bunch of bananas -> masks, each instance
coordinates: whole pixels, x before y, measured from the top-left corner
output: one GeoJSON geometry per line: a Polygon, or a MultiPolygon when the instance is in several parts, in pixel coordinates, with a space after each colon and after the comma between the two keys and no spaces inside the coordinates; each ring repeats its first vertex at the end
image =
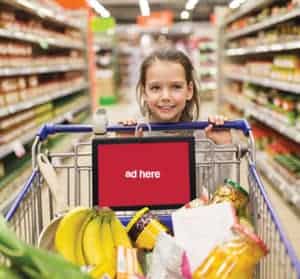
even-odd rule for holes
{"type": "Polygon", "coordinates": [[[60,222],[55,235],[55,248],[64,258],[75,264],[82,266],[91,266],[90,275],[94,278],[114,278],[116,274],[116,247],[121,246],[128,248],[132,248],[131,242],[124,227],[111,209],[98,209],[82,207],[77,207],[66,214],[60,222]]]}

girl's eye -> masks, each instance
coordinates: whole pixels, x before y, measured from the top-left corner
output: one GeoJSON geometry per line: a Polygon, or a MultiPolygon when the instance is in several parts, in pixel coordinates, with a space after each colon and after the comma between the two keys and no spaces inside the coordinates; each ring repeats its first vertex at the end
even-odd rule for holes
{"type": "Polygon", "coordinates": [[[182,85],[176,84],[172,86],[174,87],[173,88],[177,90],[182,89],[182,85]]]}
{"type": "Polygon", "coordinates": [[[150,87],[151,91],[157,91],[161,88],[158,86],[152,86],[150,87]]]}

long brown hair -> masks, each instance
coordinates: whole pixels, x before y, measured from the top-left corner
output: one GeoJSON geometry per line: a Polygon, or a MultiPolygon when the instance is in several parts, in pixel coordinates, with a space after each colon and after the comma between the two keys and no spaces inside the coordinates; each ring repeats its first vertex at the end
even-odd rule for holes
{"type": "Polygon", "coordinates": [[[193,66],[189,58],[181,51],[174,49],[161,49],[153,52],[147,57],[146,57],[141,66],[140,71],[140,75],[138,83],[136,89],[137,99],[140,107],[141,113],[145,116],[149,113],[148,108],[143,98],[143,94],[145,93],[146,79],[146,74],[149,67],[157,60],[178,63],[184,68],[186,81],[188,86],[192,82],[193,90],[193,95],[191,100],[186,100],[186,105],[184,109],[180,118],[180,121],[186,121],[197,120],[199,116],[199,110],[200,104],[198,94],[198,88],[195,76],[195,71],[193,66]]]}

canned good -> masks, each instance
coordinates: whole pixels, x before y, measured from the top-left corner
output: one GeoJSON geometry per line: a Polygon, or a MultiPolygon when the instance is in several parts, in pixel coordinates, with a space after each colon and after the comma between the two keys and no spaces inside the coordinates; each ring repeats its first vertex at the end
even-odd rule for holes
{"type": "Polygon", "coordinates": [[[151,250],[154,248],[158,235],[162,232],[167,232],[168,228],[160,222],[158,218],[154,214],[150,212],[149,208],[145,207],[136,213],[128,224],[126,228],[127,232],[129,236],[135,244],[137,248],[141,248],[151,250]]]}

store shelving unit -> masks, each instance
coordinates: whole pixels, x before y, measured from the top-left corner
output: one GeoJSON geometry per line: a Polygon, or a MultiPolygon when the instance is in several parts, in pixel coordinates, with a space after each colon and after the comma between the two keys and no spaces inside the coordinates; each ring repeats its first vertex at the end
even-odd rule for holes
{"type": "Polygon", "coordinates": [[[200,93],[201,99],[213,99],[217,88],[217,47],[216,42],[214,38],[207,38],[200,39],[198,44],[198,48],[200,53],[199,57],[200,63],[199,61],[197,69],[199,76],[200,88],[200,93]]]}
{"type": "MultiPolygon", "coordinates": [[[[280,25],[287,24],[292,20],[296,20],[300,18],[300,7],[291,7],[284,9],[276,16],[270,16],[261,21],[253,20],[247,20],[247,22],[256,22],[250,25],[232,31],[228,31],[229,26],[236,21],[246,17],[251,17],[256,16],[260,13],[262,8],[271,8],[279,4],[281,9],[284,2],[274,1],[247,1],[248,5],[244,5],[226,19],[219,32],[221,45],[219,49],[219,79],[218,83],[220,96],[219,97],[220,104],[228,104],[244,114],[245,117],[249,117],[269,127],[280,134],[285,138],[291,140],[300,146],[300,133],[299,124],[291,122],[287,119],[286,115],[282,114],[280,110],[275,110],[270,104],[263,106],[254,96],[252,99],[247,96],[246,91],[249,84],[255,88],[258,87],[256,94],[260,94],[265,98],[272,99],[272,94],[278,94],[279,97],[286,98],[290,98],[300,106],[300,84],[297,79],[292,80],[290,75],[289,79],[285,80],[284,69],[281,73],[275,62],[276,57],[290,55],[297,56],[296,50],[300,49],[300,36],[296,34],[290,35],[286,40],[282,32],[275,40],[274,36],[270,42],[260,40],[262,39],[267,40],[264,36],[265,32],[271,32],[280,25]],[[269,63],[270,74],[266,73],[255,72],[255,63],[263,65],[269,63]],[[276,75],[276,73],[282,74],[283,77],[276,75]],[[259,32],[263,32],[258,37],[259,32]]],[[[281,174],[275,164],[271,164],[266,152],[262,151],[257,154],[257,166],[261,171],[283,195],[282,195],[288,202],[293,204],[298,209],[300,209],[300,200],[299,181],[293,183],[287,179],[283,171],[281,174]]],[[[295,77],[297,72],[299,70],[295,68],[295,77]]],[[[300,117],[295,121],[299,121],[300,117]]]]}
{"type": "Polygon", "coordinates": [[[67,13],[66,11],[62,11],[62,9],[59,9],[57,5],[52,5],[48,7],[47,6],[45,7],[46,2],[41,3],[37,1],[23,0],[1,0],[2,3],[6,3],[16,8],[18,8],[30,13],[34,15],[38,15],[38,16],[47,20],[55,22],[79,29],[83,27],[82,23],[80,23],[80,21],[72,19],[67,13]]]}
{"type": "MultiPolygon", "coordinates": [[[[0,170],[5,168],[6,157],[16,152],[15,145],[24,146],[29,144],[34,138],[42,120],[60,123],[70,120],[85,111],[89,111],[90,105],[87,94],[89,89],[86,34],[85,27],[87,19],[83,14],[75,19],[71,12],[66,11],[53,1],[13,0],[0,0],[0,19],[1,23],[0,38],[1,49],[0,54],[0,120],[10,123],[9,130],[4,127],[0,128],[0,170]],[[19,116],[30,112],[34,119],[29,119],[29,123],[19,121],[13,122],[19,116]],[[14,135],[18,135],[9,142],[4,141],[5,135],[14,135]],[[14,133],[14,129],[23,129],[24,133],[14,133]],[[27,124],[30,128],[26,130],[21,127],[27,124]]],[[[6,177],[0,172],[0,182],[6,177]]]]}
{"type": "Polygon", "coordinates": [[[300,48],[300,41],[296,40],[297,41],[291,41],[285,42],[279,43],[281,42],[270,44],[266,44],[258,45],[253,47],[235,48],[231,48],[227,49],[225,53],[226,53],[227,56],[241,56],[251,54],[274,52],[292,50],[296,50],[300,48]]]}
{"type": "Polygon", "coordinates": [[[242,36],[268,28],[280,23],[293,19],[300,16],[300,9],[296,9],[292,11],[283,15],[278,16],[270,18],[258,23],[249,26],[237,31],[233,31],[229,33],[228,32],[224,39],[234,39],[239,37],[242,36]]]}
{"type": "Polygon", "coordinates": [[[0,68],[0,76],[7,76],[26,75],[34,74],[51,73],[60,72],[77,71],[81,71],[85,70],[85,65],[75,65],[69,64],[71,65],[64,64],[64,65],[44,66],[24,67],[19,67],[15,68],[11,67],[4,68],[6,67],[0,68]]]}
{"type": "Polygon", "coordinates": [[[239,10],[232,14],[225,20],[225,24],[228,24],[241,17],[257,9],[259,9],[275,1],[276,0],[258,0],[256,1],[247,1],[245,5],[242,5],[239,9],[239,10]]]}
{"type": "Polygon", "coordinates": [[[257,165],[258,167],[264,175],[276,188],[279,192],[283,194],[284,199],[291,204],[298,210],[300,210],[300,196],[299,185],[300,187],[299,181],[297,182],[290,182],[285,178],[285,174],[280,172],[278,168],[276,170],[273,165],[272,167],[272,162],[269,162],[268,158],[264,152],[258,152],[257,155],[257,165]],[[266,164],[267,161],[270,164],[266,164]]]}
{"type": "Polygon", "coordinates": [[[83,43],[77,42],[73,42],[70,40],[64,40],[48,37],[47,38],[34,34],[30,32],[27,32],[4,28],[0,28],[0,36],[9,39],[15,39],[33,43],[38,44],[45,48],[49,46],[56,47],[67,48],[80,49],[84,50],[84,46],[83,43]]]}
{"type": "Polygon", "coordinates": [[[300,144],[300,130],[292,126],[288,126],[279,116],[275,117],[273,112],[263,107],[260,107],[250,102],[241,96],[237,96],[228,93],[223,96],[222,97],[223,102],[229,103],[231,105],[237,108],[238,110],[243,111],[246,116],[250,116],[256,119],[277,131],[283,135],[296,142],[300,144]]]}
{"type": "MultiPolygon", "coordinates": [[[[51,120],[53,121],[50,122],[57,124],[61,123],[66,119],[74,117],[75,115],[83,110],[88,109],[90,103],[86,102],[85,102],[75,109],[74,109],[63,114],[51,120]]],[[[18,138],[18,142],[22,144],[23,145],[33,140],[37,133],[37,129],[35,128],[31,131],[18,138]]],[[[12,152],[14,152],[14,149],[13,144],[9,143],[10,144],[5,144],[0,146],[0,158],[1,158],[7,155],[12,152]]]]}
{"type": "Polygon", "coordinates": [[[31,100],[17,103],[17,104],[7,106],[4,108],[0,109],[0,117],[2,117],[10,115],[23,110],[29,109],[35,106],[51,101],[55,99],[64,97],[86,89],[88,88],[88,84],[86,83],[81,84],[83,85],[76,86],[59,91],[56,91],[51,94],[49,94],[49,93],[31,100]]]}
{"type": "Polygon", "coordinates": [[[270,78],[265,78],[252,76],[240,74],[228,73],[227,75],[226,73],[226,78],[242,82],[246,82],[250,83],[280,90],[285,91],[291,92],[296,94],[300,94],[300,84],[295,83],[291,82],[286,82],[282,81],[274,80],[270,78]]]}

